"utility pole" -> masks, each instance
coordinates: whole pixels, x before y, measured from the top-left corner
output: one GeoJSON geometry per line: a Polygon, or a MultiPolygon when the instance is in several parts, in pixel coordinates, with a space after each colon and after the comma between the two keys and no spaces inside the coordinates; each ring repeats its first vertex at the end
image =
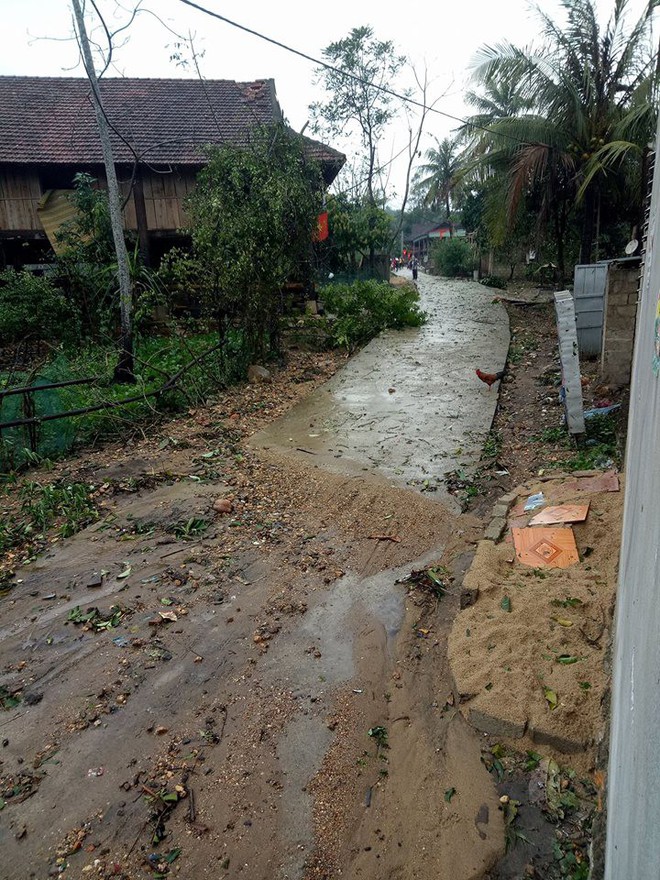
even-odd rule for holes
{"type": "Polygon", "coordinates": [[[121,201],[110,137],[110,128],[104,110],[82,10],[79,0],[71,0],[75,18],[82,59],[90,84],[102,149],[106,175],[110,218],[117,261],[120,303],[121,333],[119,359],[114,372],[115,382],[135,383],[133,351],[132,315],[133,304],[128,257],[124,236],[122,220],[121,201]]]}

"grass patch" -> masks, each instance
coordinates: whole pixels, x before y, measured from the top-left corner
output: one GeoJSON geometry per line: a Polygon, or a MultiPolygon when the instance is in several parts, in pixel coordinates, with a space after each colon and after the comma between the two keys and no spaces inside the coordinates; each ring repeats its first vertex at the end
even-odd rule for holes
{"type": "Polygon", "coordinates": [[[566,427],[559,426],[545,429],[538,435],[532,437],[533,442],[550,443],[559,444],[565,446],[570,446],[571,440],[565,428],[566,427]]]}

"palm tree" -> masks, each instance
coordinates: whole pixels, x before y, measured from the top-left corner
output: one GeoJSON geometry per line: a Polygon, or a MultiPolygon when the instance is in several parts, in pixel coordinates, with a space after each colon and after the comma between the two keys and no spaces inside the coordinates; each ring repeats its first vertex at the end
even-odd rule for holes
{"type": "Polygon", "coordinates": [[[420,166],[416,173],[415,189],[422,194],[424,203],[433,207],[444,206],[447,221],[451,219],[452,198],[460,183],[460,173],[463,159],[459,154],[458,141],[447,138],[437,142],[437,148],[431,148],[427,150],[425,156],[427,160],[426,164],[420,166]]]}
{"type": "Polygon", "coordinates": [[[509,43],[482,47],[475,65],[475,76],[486,92],[473,103],[483,112],[469,121],[476,125],[484,125],[484,113],[492,112],[487,131],[478,136],[482,163],[506,169],[508,218],[513,222],[521,197],[535,187],[545,212],[554,220],[558,249],[562,250],[567,213],[580,206],[582,217],[580,260],[591,262],[596,215],[612,187],[628,179],[628,204],[641,205],[641,172],[645,147],[653,134],[656,114],[657,58],[649,40],[652,15],[660,0],[650,0],[638,21],[630,28],[626,19],[627,0],[615,0],[612,15],[604,28],[598,23],[593,0],[561,0],[567,19],[562,28],[537,6],[544,45],[539,49],[521,49],[509,43]],[[497,93],[509,101],[492,102],[497,93]]]}

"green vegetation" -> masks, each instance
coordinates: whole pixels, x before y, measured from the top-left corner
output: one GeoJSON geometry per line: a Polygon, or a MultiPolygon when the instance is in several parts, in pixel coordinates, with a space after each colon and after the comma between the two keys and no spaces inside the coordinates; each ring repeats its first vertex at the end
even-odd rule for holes
{"type": "Polygon", "coordinates": [[[655,130],[658,82],[655,47],[652,42],[651,21],[656,3],[647,3],[638,22],[630,21],[626,2],[614,4],[608,22],[599,23],[594,0],[561,0],[564,16],[556,20],[540,7],[535,7],[540,27],[540,38],[536,45],[522,48],[506,43],[482,47],[474,68],[475,90],[465,96],[477,111],[462,131],[466,145],[462,170],[465,185],[483,196],[474,228],[484,245],[502,249],[498,259],[514,264],[528,248],[543,250],[544,262],[555,262],[554,275],[565,277],[572,261],[592,262],[595,238],[599,235],[599,256],[618,255],[633,226],[641,227],[647,158],[647,145],[655,130]]]}
{"type": "Polygon", "coordinates": [[[437,141],[437,147],[428,149],[425,155],[426,163],[418,168],[415,177],[414,186],[415,190],[421,197],[424,204],[444,209],[444,220],[451,220],[453,204],[456,200],[456,195],[460,195],[463,159],[459,154],[459,142],[455,139],[446,138],[441,141],[437,141]]]}
{"type": "Polygon", "coordinates": [[[17,272],[11,268],[0,272],[0,344],[44,339],[71,340],[76,339],[79,322],[78,314],[72,303],[48,277],[39,277],[27,271],[17,272]]]}
{"type": "Polygon", "coordinates": [[[329,285],[321,289],[320,296],[328,313],[335,317],[331,326],[334,343],[351,351],[369,340],[386,328],[400,329],[406,327],[419,327],[426,321],[426,315],[419,308],[417,290],[410,285],[396,287],[370,280],[344,284],[329,285]]]}
{"type": "MultiPolygon", "coordinates": [[[[104,346],[88,344],[76,349],[59,349],[37,374],[13,374],[11,384],[29,383],[37,385],[87,377],[99,377],[95,383],[48,390],[32,395],[35,416],[41,416],[102,405],[100,410],[80,416],[41,422],[32,429],[39,457],[56,457],[68,452],[73,445],[124,436],[127,432],[167,411],[174,412],[205,400],[216,391],[243,376],[248,362],[240,334],[235,331],[226,341],[225,350],[217,350],[204,357],[181,377],[180,385],[157,397],[149,396],[188,364],[217,345],[217,334],[202,333],[192,336],[181,333],[173,337],[138,338],[136,349],[136,384],[129,390],[111,380],[117,350],[110,343],[104,346]],[[111,406],[124,400],[128,395],[137,397],[137,401],[118,407],[111,406]]],[[[0,447],[0,465],[5,472],[30,462],[30,432],[22,427],[4,429],[0,447]]],[[[26,415],[23,395],[5,397],[0,404],[1,420],[20,419],[26,415]]]]}
{"type": "Polygon", "coordinates": [[[292,278],[308,284],[312,278],[310,245],[321,203],[322,182],[319,165],[306,159],[303,139],[282,124],[257,130],[249,147],[244,149],[226,146],[211,148],[208,163],[199,174],[198,185],[189,200],[188,207],[191,218],[193,273],[198,295],[209,316],[214,317],[221,341],[237,326],[241,328],[250,356],[263,358],[278,347],[281,306],[277,291],[292,278]]]}
{"type": "MultiPolygon", "coordinates": [[[[569,458],[553,463],[552,467],[564,469],[569,471],[599,469],[612,464],[618,464],[620,460],[620,452],[616,436],[617,422],[617,414],[610,414],[593,416],[585,421],[586,432],[574,455],[569,458]]],[[[569,439],[567,446],[573,442],[569,439]]]]}
{"type": "Polygon", "coordinates": [[[541,433],[533,438],[532,439],[537,442],[555,443],[566,446],[570,445],[570,438],[565,427],[559,426],[544,429],[541,433]]]}
{"type": "Polygon", "coordinates": [[[6,516],[0,525],[0,553],[25,543],[39,543],[48,529],[57,524],[56,533],[61,537],[69,537],[96,520],[98,516],[93,496],[94,487],[88,484],[59,482],[43,485],[33,482],[27,482],[20,490],[20,505],[17,513],[11,519],[6,516]]]}
{"type": "Polygon", "coordinates": [[[475,256],[473,248],[464,238],[451,237],[440,240],[431,248],[431,259],[439,273],[448,277],[471,276],[475,263],[475,256]]]}
{"type": "Polygon", "coordinates": [[[488,275],[480,279],[480,283],[485,286],[498,289],[505,290],[507,289],[507,282],[503,279],[497,276],[492,275],[488,275]]]}

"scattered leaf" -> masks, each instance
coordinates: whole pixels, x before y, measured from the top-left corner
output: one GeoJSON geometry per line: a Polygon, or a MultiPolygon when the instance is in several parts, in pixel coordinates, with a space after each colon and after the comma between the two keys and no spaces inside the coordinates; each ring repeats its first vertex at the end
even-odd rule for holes
{"type": "Polygon", "coordinates": [[[450,803],[452,799],[456,792],[456,787],[452,787],[446,790],[445,791],[444,796],[444,800],[448,803],[450,803]]]}
{"type": "Polygon", "coordinates": [[[584,690],[590,690],[592,686],[590,682],[586,681],[582,681],[578,682],[580,688],[584,690]]]}
{"type": "Polygon", "coordinates": [[[501,600],[500,606],[503,610],[509,613],[512,611],[511,599],[507,596],[503,596],[505,597],[501,600]]]}
{"type": "Polygon", "coordinates": [[[570,665],[579,662],[579,657],[571,655],[566,654],[562,654],[557,657],[557,662],[563,665],[570,665]]]}
{"type": "Polygon", "coordinates": [[[117,579],[124,579],[128,577],[131,573],[132,569],[131,565],[128,565],[125,570],[117,575],[117,579]]]}
{"type": "Polygon", "coordinates": [[[565,627],[569,627],[573,626],[573,621],[570,620],[566,618],[562,618],[558,617],[557,618],[553,618],[559,625],[565,627]]]}
{"type": "Polygon", "coordinates": [[[164,620],[174,622],[178,621],[178,617],[176,613],[172,611],[160,611],[159,616],[164,620]]]}
{"type": "Polygon", "coordinates": [[[542,756],[534,751],[528,750],[526,754],[527,754],[527,759],[524,765],[524,771],[530,772],[536,769],[539,765],[542,759],[542,756]]]}
{"type": "Polygon", "coordinates": [[[557,695],[555,691],[548,687],[544,687],[544,696],[551,710],[555,710],[558,705],[558,699],[557,695]]]}

